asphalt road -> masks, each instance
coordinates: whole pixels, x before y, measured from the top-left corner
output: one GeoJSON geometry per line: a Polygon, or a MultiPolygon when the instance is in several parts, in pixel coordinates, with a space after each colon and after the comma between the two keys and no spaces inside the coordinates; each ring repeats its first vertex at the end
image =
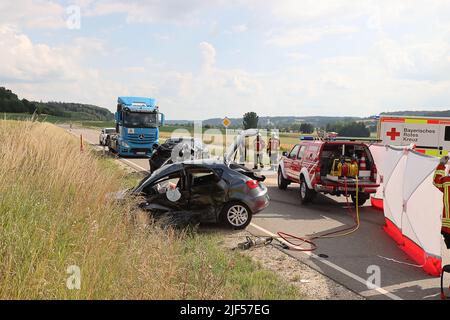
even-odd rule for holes
{"type": "MultiPolygon", "coordinates": [[[[382,229],[384,222],[383,213],[367,205],[360,209],[361,226],[355,233],[347,236],[329,239],[318,239],[314,242],[319,246],[314,252],[304,252],[289,250],[285,252],[346,287],[368,299],[439,299],[440,287],[440,279],[428,275],[402,252],[382,229]],[[380,282],[376,282],[376,277],[379,273],[380,282]],[[367,286],[368,279],[372,287],[367,286]]],[[[272,177],[267,180],[271,200],[270,205],[266,210],[254,216],[252,223],[247,230],[255,235],[263,236],[274,235],[279,231],[302,236],[335,230],[353,225],[353,218],[349,215],[344,198],[340,198],[318,195],[314,202],[306,206],[300,204],[297,185],[292,185],[285,191],[279,190],[276,186],[276,179],[272,177]]],[[[87,129],[72,129],[72,133],[78,136],[82,134],[85,141],[92,144],[98,144],[98,131],[87,129]]],[[[148,159],[119,159],[138,170],[148,170],[148,159]]],[[[444,251],[444,264],[450,263],[450,252],[444,251]]],[[[450,283],[450,277],[446,282],[450,283]]]]}

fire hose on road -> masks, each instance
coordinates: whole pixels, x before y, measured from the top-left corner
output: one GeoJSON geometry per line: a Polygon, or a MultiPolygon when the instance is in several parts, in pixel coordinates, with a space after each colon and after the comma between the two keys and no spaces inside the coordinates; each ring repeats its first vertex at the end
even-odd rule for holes
{"type": "MultiPolygon", "coordinates": [[[[359,191],[358,176],[355,181],[356,192],[355,213],[351,208],[348,198],[349,197],[348,192],[347,180],[344,176],[344,187],[347,207],[349,214],[353,216],[354,223],[352,226],[339,230],[333,231],[323,234],[309,237],[293,235],[282,231],[277,232],[278,237],[276,239],[286,246],[282,246],[286,249],[297,251],[313,251],[317,249],[317,246],[313,240],[319,239],[334,238],[347,236],[357,231],[360,227],[359,208],[358,197],[359,191]],[[305,243],[310,246],[307,248],[301,248],[305,243]]],[[[254,240],[247,238],[247,241],[239,244],[238,248],[246,250],[253,246],[270,244],[274,238],[272,237],[267,237],[262,240],[254,240]]]]}
{"type": "Polygon", "coordinates": [[[308,238],[296,236],[294,235],[279,231],[277,234],[278,236],[290,245],[289,249],[297,251],[313,251],[318,247],[312,240],[327,238],[333,238],[345,236],[349,235],[355,232],[359,229],[360,223],[359,214],[358,191],[359,187],[358,182],[358,177],[356,176],[355,184],[356,188],[356,195],[355,212],[352,211],[349,203],[348,196],[347,180],[344,176],[344,185],[347,208],[349,212],[353,217],[354,221],[354,225],[343,229],[330,232],[320,235],[313,236],[308,238]],[[305,243],[310,244],[310,248],[298,248],[305,243]],[[300,243],[293,242],[295,241],[300,241],[300,243]]]}

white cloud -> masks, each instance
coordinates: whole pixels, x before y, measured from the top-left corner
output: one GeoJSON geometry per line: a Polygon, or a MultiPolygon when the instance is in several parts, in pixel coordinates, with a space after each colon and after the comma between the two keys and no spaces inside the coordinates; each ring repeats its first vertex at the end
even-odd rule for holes
{"type": "Polygon", "coordinates": [[[113,92],[122,86],[102,76],[99,70],[83,65],[83,59],[90,54],[98,55],[102,48],[97,39],[77,38],[72,45],[58,47],[34,42],[26,35],[19,30],[8,26],[0,25],[0,47],[8,50],[0,50],[0,81],[5,85],[18,92],[20,96],[32,99],[45,101],[50,100],[71,101],[107,105],[113,92]]]}
{"type": "Polygon", "coordinates": [[[152,35],[155,39],[159,40],[164,41],[170,40],[170,36],[164,34],[154,33],[152,35]]]}
{"type": "Polygon", "coordinates": [[[24,0],[16,0],[12,1],[0,1],[0,18],[1,24],[17,25],[26,26],[32,28],[54,29],[61,28],[66,26],[65,19],[65,7],[53,1],[41,0],[34,1],[24,0]]]}
{"type": "Polygon", "coordinates": [[[210,70],[213,66],[215,63],[216,55],[216,51],[214,47],[210,43],[206,42],[201,42],[200,45],[201,52],[203,60],[203,61],[202,65],[205,70],[210,70]]]}
{"type": "Polygon", "coordinates": [[[369,1],[363,0],[330,0],[326,1],[308,0],[281,0],[274,2],[268,2],[269,9],[272,14],[280,20],[309,21],[318,19],[331,18],[338,16],[358,15],[361,11],[361,8],[369,1]]]}
{"type": "Polygon", "coordinates": [[[402,44],[390,39],[384,39],[377,43],[377,49],[379,50],[380,60],[393,75],[402,78],[429,80],[433,81],[446,80],[450,80],[450,46],[445,38],[438,37],[437,39],[429,39],[426,41],[411,41],[407,44],[402,44]]]}
{"type": "Polygon", "coordinates": [[[8,50],[0,50],[0,60],[3,62],[0,65],[0,78],[7,79],[14,81],[24,81],[35,82],[39,81],[64,80],[64,81],[75,80],[79,75],[73,60],[64,52],[58,48],[53,48],[44,44],[35,44],[25,35],[11,27],[7,26],[0,26],[0,47],[8,50]]]}
{"type": "Polygon", "coordinates": [[[306,54],[299,52],[290,52],[285,55],[290,58],[290,59],[294,61],[298,61],[310,58],[310,56],[306,54]]]}
{"type": "Polygon", "coordinates": [[[358,32],[358,30],[356,27],[344,26],[324,26],[322,27],[291,28],[282,29],[281,31],[270,32],[268,40],[265,42],[268,44],[283,47],[298,46],[318,41],[325,37],[331,36],[342,35],[346,35],[358,32]]]}
{"type": "Polygon", "coordinates": [[[126,15],[126,21],[130,23],[144,23],[167,22],[178,24],[191,24],[197,22],[199,14],[202,10],[228,3],[226,0],[194,0],[190,1],[178,0],[149,0],[145,1],[139,0],[130,0],[125,2],[118,0],[98,0],[90,2],[85,8],[86,14],[90,16],[100,16],[114,14],[118,13],[126,15]]]}
{"type": "Polygon", "coordinates": [[[232,31],[235,33],[239,33],[246,32],[248,30],[248,26],[245,24],[238,24],[240,25],[236,25],[232,27],[232,31]]]}
{"type": "MultiPolygon", "coordinates": [[[[153,50],[140,59],[127,61],[126,46],[120,54],[114,45],[122,40],[121,35],[95,38],[88,36],[73,38],[73,32],[69,42],[51,30],[45,30],[38,39],[52,38],[53,45],[39,41],[25,34],[30,27],[48,29],[65,27],[64,8],[58,2],[18,0],[0,3],[0,60],[0,80],[20,95],[32,99],[75,101],[98,104],[113,109],[117,95],[150,95],[157,98],[161,107],[169,118],[199,119],[226,115],[237,116],[252,108],[262,115],[340,115],[345,114],[366,115],[394,109],[418,109],[450,105],[450,21],[450,2],[440,1],[335,0],[325,1],[299,0],[262,1],[258,0],[130,1],[80,0],[74,2],[82,7],[82,18],[91,19],[94,32],[96,17],[118,14],[113,23],[115,27],[123,21],[154,24],[158,27],[148,32],[148,36],[168,41],[158,48],[158,59],[152,59],[153,50]],[[166,62],[163,57],[180,35],[186,43],[186,52],[180,52],[180,60],[168,53],[166,62]],[[233,12],[222,15],[214,15],[230,8],[241,13],[245,25],[226,18],[233,12]],[[223,40],[224,30],[233,33],[233,47],[222,41],[220,46],[214,47],[213,43],[223,40]],[[238,68],[232,64],[241,54],[244,59],[255,58],[248,66],[238,68]],[[183,62],[183,68],[178,67],[182,58],[189,57],[196,61],[196,54],[201,60],[200,66],[183,62]],[[248,45],[238,37],[244,37],[249,25],[255,36],[248,45]],[[160,32],[170,23],[170,39],[160,32]],[[349,35],[353,36],[351,41],[337,41],[349,35]],[[198,43],[201,36],[206,41],[198,43]]],[[[125,32],[128,26],[124,25],[121,30],[125,32]]],[[[139,57],[138,52],[131,57],[139,57]]]]}
{"type": "Polygon", "coordinates": [[[143,67],[136,66],[134,67],[125,67],[123,70],[124,72],[129,73],[143,73],[147,70],[143,67]]]}

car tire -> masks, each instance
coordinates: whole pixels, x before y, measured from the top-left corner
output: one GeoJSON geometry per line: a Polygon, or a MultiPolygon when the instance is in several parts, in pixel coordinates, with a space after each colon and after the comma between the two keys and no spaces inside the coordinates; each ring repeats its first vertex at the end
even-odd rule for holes
{"type": "Polygon", "coordinates": [[[237,230],[241,229],[245,229],[250,223],[252,218],[252,213],[250,209],[244,204],[240,202],[231,202],[226,204],[222,210],[221,217],[222,222],[228,227],[237,230]]]}
{"type": "Polygon", "coordinates": [[[281,190],[286,190],[288,185],[289,185],[289,181],[283,177],[282,171],[280,167],[278,170],[278,178],[277,176],[278,188],[281,190]]]}
{"type": "Polygon", "coordinates": [[[300,191],[299,189],[301,203],[304,204],[306,204],[312,201],[316,194],[315,190],[310,189],[307,184],[306,181],[303,176],[301,176],[300,181],[300,191]]]}
{"type": "MultiPolygon", "coordinates": [[[[358,196],[358,206],[363,206],[365,203],[370,197],[370,195],[368,194],[363,193],[359,193],[358,196]]],[[[356,195],[354,194],[352,194],[351,197],[353,203],[356,207],[356,195]]]]}

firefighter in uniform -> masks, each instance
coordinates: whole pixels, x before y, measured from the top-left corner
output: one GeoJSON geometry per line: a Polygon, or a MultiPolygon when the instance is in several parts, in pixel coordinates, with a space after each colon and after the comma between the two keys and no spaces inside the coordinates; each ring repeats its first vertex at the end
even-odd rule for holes
{"type": "Polygon", "coordinates": [[[450,249],[450,176],[446,174],[445,170],[445,166],[450,158],[449,156],[445,156],[441,158],[440,162],[435,171],[433,179],[433,183],[443,194],[443,203],[444,205],[442,221],[442,227],[441,232],[444,238],[447,248],[450,249]]]}
{"type": "Polygon", "coordinates": [[[254,169],[257,169],[259,164],[260,168],[264,168],[263,161],[263,154],[265,146],[265,143],[260,134],[261,133],[258,133],[255,140],[254,141],[254,169]]]}
{"type": "Polygon", "coordinates": [[[276,133],[272,133],[271,136],[268,141],[267,150],[270,160],[271,169],[275,169],[277,166],[278,154],[279,152],[280,142],[279,138],[274,134],[276,133]]]}

